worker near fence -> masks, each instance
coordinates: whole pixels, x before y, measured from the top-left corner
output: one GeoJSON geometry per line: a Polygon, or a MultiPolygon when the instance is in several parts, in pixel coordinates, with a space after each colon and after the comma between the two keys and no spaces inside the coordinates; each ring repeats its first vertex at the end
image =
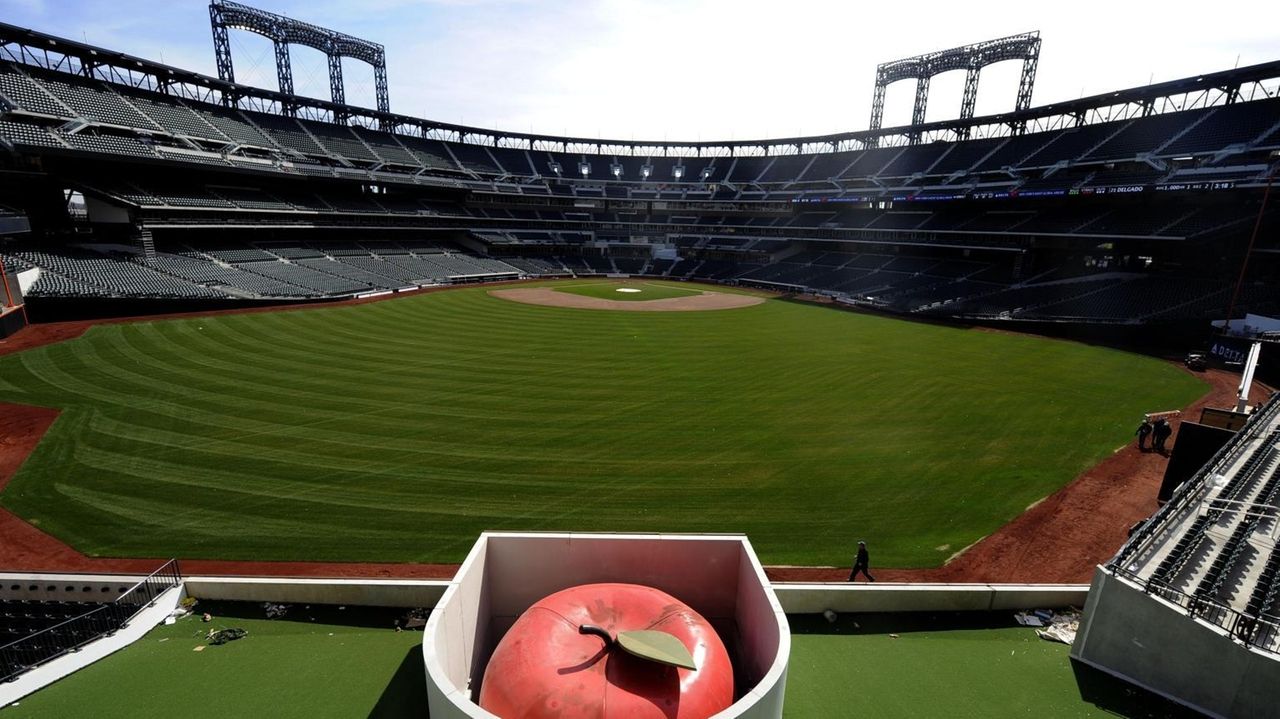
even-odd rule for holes
{"type": "Polygon", "coordinates": [[[1155,450],[1161,453],[1166,452],[1165,443],[1172,433],[1172,425],[1163,417],[1156,421],[1153,430],[1153,442],[1155,450]]]}
{"type": "Polygon", "coordinates": [[[1145,418],[1137,429],[1135,433],[1138,438],[1138,446],[1141,451],[1148,451],[1146,446],[1148,438],[1153,434],[1153,427],[1150,421],[1145,418]]]}

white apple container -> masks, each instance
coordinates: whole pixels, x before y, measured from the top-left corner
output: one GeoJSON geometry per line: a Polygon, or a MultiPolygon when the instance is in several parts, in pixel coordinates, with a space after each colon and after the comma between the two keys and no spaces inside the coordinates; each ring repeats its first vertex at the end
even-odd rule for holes
{"type": "Polygon", "coordinates": [[[791,639],[786,617],[747,538],[743,535],[713,535],[526,533],[485,532],[480,536],[426,624],[423,647],[430,715],[434,719],[494,717],[475,702],[488,660],[499,640],[524,611],[546,595],[582,584],[613,582],[646,585],[671,594],[705,617],[717,629],[734,662],[737,701],[714,718],[781,719],[791,639]]]}

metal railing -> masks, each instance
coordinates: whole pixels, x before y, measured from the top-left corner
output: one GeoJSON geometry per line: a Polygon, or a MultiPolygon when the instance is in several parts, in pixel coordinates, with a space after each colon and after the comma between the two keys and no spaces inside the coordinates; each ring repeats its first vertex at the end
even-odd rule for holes
{"type": "Polygon", "coordinates": [[[11,681],[32,668],[74,651],[103,636],[114,634],[145,608],[153,604],[166,591],[181,584],[182,578],[177,560],[170,560],[157,570],[120,595],[110,603],[102,605],[84,614],[39,631],[0,647],[0,682],[11,681]]]}
{"type": "Polygon", "coordinates": [[[1280,654],[1280,625],[1275,617],[1250,615],[1231,608],[1216,599],[1191,595],[1162,582],[1148,581],[1134,573],[1119,567],[1110,567],[1113,573],[1137,585],[1144,593],[1154,596],[1179,607],[1192,619],[1199,619],[1223,629],[1235,640],[1246,646],[1271,654],[1280,654]]]}

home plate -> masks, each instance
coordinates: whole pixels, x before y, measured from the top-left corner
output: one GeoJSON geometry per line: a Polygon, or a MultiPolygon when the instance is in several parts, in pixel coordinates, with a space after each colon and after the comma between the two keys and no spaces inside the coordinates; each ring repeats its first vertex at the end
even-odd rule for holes
{"type": "Polygon", "coordinates": [[[641,292],[641,289],[631,288],[618,288],[614,291],[622,293],[637,293],[641,292]]]}

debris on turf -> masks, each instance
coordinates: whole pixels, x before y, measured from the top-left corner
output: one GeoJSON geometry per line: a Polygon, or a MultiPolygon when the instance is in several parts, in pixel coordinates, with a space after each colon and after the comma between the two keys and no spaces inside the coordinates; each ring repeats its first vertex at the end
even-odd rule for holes
{"type": "Polygon", "coordinates": [[[1078,630],[1081,613],[1073,609],[1067,612],[1054,614],[1048,628],[1044,630],[1038,630],[1037,634],[1040,638],[1050,641],[1056,641],[1069,645],[1073,643],[1078,630]]]}
{"type": "Polygon", "coordinates": [[[412,629],[419,629],[425,627],[430,612],[424,608],[415,608],[407,611],[401,618],[396,621],[395,626],[397,631],[412,629]]]}
{"type": "Polygon", "coordinates": [[[207,639],[210,645],[218,646],[242,638],[248,634],[247,630],[240,628],[229,628],[221,630],[210,630],[207,639]]]}
{"type": "Polygon", "coordinates": [[[285,617],[289,610],[288,605],[268,602],[264,602],[262,605],[268,619],[273,619],[285,617]]]}
{"type": "Polygon", "coordinates": [[[1036,610],[1032,612],[1021,612],[1014,615],[1015,621],[1022,626],[1039,627],[1048,627],[1045,629],[1037,629],[1037,635],[1042,639],[1059,642],[1069,645],[1073,643],[1078,627],[1081,615],[1079,610],[1072,608],[1063,612],[1055,612],[1048,610],[1036,610]]]}

